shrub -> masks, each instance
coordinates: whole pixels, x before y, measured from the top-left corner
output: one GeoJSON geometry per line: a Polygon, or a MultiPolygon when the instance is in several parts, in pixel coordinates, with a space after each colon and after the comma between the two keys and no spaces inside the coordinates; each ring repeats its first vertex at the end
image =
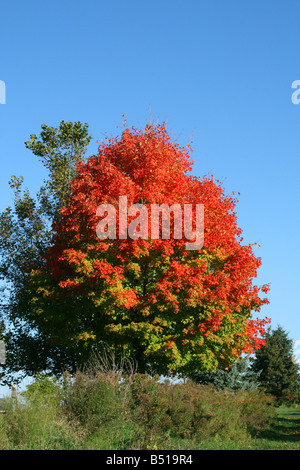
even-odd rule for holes
{"type": "Polygon", "coordinates": [[[148,443],[153,442],[155,446],[162,437],[167,438],[167,432],[171,427],[172,423],[168,414],[169,404],[165,385],[159,382],[158,377],[151,378],[150,376],[143,374],[135,374],[128,386],[128,410],[134,433],[134,439],[138,447],[147,448],[148,443]]]}
{"type": "Polygon", "coordinates": [[[219,391],[209,385],[198,385],[190,380],[182,384],[138,373],[123,374],[118,368],[104,369],[93,363],[93,366],[77,372],[73,378],[65,373],[63,382],[39,376],[22,397],[23,401],[8,400],[6,404],[6,414],[0,417],[0,449],[8,448],[29,449],[80,449],[85,448],[108,449],[171,449],[177,445],[195,449],[205,441],[214,438],[239,442],[246,439],[248,433],[256,433],[263,430],[270,425],[275,412],[272,401],[259,391],[248,391],[230,392],[225,390],[219,391]]]}
{"type": "Polygon", "coordinates": [[[10,442],[7,433],[6,422],[5,415],[2,413],[0,413],[0,451],[2,450],[6,450],[10,448],[10,442]]]}
{"type": "Polygon", "coordinates": [[[29,404],[23,403],[18,403],[16,407],[11,401],[7,402],[5,418],[5,425],[6,435],[11,447],[21,449],[52,450],[73,449],[80,448],[83,436],[82,432],[67,420],[66,416],[57,408],[48,404],[46,405],[35,400],[29,404]]]}
{"type": "Polygon", "coordinates": [[[157,377],[151,378],[144,375],[134,376],[130,389],[131,393],[129,405],[133,421],[139,425],[136,435],[139,439],[139,446],[144,447],[150,441],[162,442],[167,443],[166,438],[182,438],[193,439],[198,442],[214,437],[230,440],[239,439],[246,439],[248,433],[254,430],[260,430],[269,425],[274,413],[274,407],[262,399],[262,394],[254,391],[235,393],[224,390],[218,391],[212,387],[197,385],[190,381],[183,384],[175,384],[169,381],[160,384],[157,377]]]}
{"type": "Polygon", "coordinates": [[[116,377],[112,374],[99,374],[92,378],[86,375],[81,372],[77,372],[74,378],[74,383],[72,384],[71,393],[68,397],[69,402],[68,405],[69,412],[71,413],[72,419],[78,419],[81,424],[87,428],[88,432],[92,432],[111,421],[118,419],[123,410],[122,392],[116,377]]]}
{"type": "Polygon", "coordinates": [[[246,436],[246,425],[240,421],[239,409],[230,410],[228,406],[219,406],[213,402],[222,399],[226,394],[214,391],[212,387],[195,385],[192,381],[182,384],[174,384],[168,381],[160,384],[157,379],[143,375],[135,377],[131,385],[130,406],[130,411],[133,421],[140,423],[135,437],[139,437],[139,442],[142,449],[150,441],[154,440],[166,443],[166,438],[193,438],[199,441],[214,436],[223,436],[229,438],[240,437],[242,432],[246,436]]]}
{"type": "Polygon", "coordinates": [[[242,421],[246,424],[249,433],[255,433],[263,430],[270,426],[276,415],[276,410],[273,402],[271,398],[264,393],[260,391],[254,390],[256,391],[248,391],[248,393],[242,392],[237,393],[237,400],[241,400],[238,404],[242,421]]]}

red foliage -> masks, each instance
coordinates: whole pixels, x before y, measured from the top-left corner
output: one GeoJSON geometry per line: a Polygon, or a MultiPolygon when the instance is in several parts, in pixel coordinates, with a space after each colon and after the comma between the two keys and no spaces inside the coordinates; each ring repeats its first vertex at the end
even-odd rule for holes
{"type": "MultiPolygon", "coordinates": [[[[243,352],[250,352],[261,346],[264,326],[269,320],[252,320],[252,310],[258,311],[269,300],[260,297],[260,291],[267,293],[269,286],[258,287],[252,284],[261,262],[254,254],[251,245],[243,247],[235,211],[236,199],[225,195],[222,186],[211,177],[198,178],[190,174],[192,163],[189,154],[190,148],[180,148],[178,144],[172,143],[164,125],[148,126],[143,130],[125,128],[120,137],[111,139],[99,146],[98,154],[78,166],[78,175],[72,183],[72,197],[70,203],[61,210],[61,217],[54,227],[53,245],[47,259],[50,278],[55,285],[54,294],[56,299],[69,297],[75,323],[81,326],[72,326],[73,344],[83,339],[82,331],[95,342],[103,340],[115,347],[124,346],[130,355],[138,356],[141,364],[151,363],[155,370],[162,372],[167,370],[186,371],[197,368],[212,369],[229,364],[243,352]],[[127,196],[129,206],[140,201],[151,212],[151,204],[204,204],[204,246],[199,250],[186,250],[185,239],[175,239],[172,229],[170,239],[119,239],[119,224],[116,239],[99,240],[95,234],[99,218],[96,214],[99,204],[112,204],[118,212],[119,196],[127,196]],[[82,299],[89,300],[87,312],[82,312],[82,299]]],[[[65,342],[69,330],[63,333],[65,342]]],[[[68,320],[72,323],[72,313],[68,320]]]]}

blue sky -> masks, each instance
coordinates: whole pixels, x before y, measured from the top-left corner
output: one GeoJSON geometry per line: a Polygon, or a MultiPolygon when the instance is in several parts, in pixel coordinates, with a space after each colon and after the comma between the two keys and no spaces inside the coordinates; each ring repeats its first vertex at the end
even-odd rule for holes
{"type": "Polygon", "coordinates": [[[299,242],[300,106],[292,103],[292,81],[300,79],[299,47],[300,43],[299,17],[300,0],[265,0],[246,2],[235,0],[154,0],[150,2],[131,0],[94,0],[14,1],[3,0],[1,4],[0,54],[0,79],[6,83],[6,105],[0,104],[0,211],[13,202],[8,183],[12,174],[24,176],[25,183],[34,194],[45,175],[40,163],[23,145],[31,133],[39,133],[41,124],[56,126],[62,120],[87,122],[94,138],[89,148],[89,154],[94,154],[103,133],[117,134],[125,113],[129,125],[140,127],[146,123],[151,108],[153,118],[166,123],[183,146],[192,135],[195,161],[193,174],[200,176],[210,173],[223,182],[226,193],[240,192],[237,208],[238,222],[243,231],[245,243],[256,242],[262,246],[254,252],[262,258],[257,284],[271,283],[270,305],[263,307],[260,317],[271,316],[273,328],[280,324],[295,341],[300,340],[299,303],[299,242]]]}

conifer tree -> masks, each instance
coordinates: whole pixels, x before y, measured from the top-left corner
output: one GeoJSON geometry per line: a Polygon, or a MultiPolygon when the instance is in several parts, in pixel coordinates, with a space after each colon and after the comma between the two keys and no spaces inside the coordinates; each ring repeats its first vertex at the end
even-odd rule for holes
{"type": "Polygon", "coordinates": [[[211,385],[217,389],[215,390],[228,390],[232,391],[243,390],[254,390],[258,388],[259,384],[257,379],[260,374],[250,370],[250,356],[245,356],[240,361],[236,361],[230,368],[222,369],[218,369],[214,372],[206,372],[198,371],[192,374],[190,378],[197,384],[202,385],[211,385]]]}
{"type": "Polygon", "coordinates": [[[278,403],[297,401],[295,395],[299,394],[299,367],[293,357],[293,340],[289,338],[288,334],[280,325],[274,330],[269,329],[264,336],[265,344],[256,353],[252,363],[251,369],[255,372],[260,372],[258,379],[261,388],[274,397],[287,397],[287,399],[279,398],[278,403]]]}

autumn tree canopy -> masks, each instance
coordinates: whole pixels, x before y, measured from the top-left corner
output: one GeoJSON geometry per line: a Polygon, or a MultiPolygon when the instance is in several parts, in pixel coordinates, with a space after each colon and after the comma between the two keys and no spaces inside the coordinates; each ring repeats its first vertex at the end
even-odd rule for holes
{"type": "MultiPolygon", "coordinates": [[[[54,224],[52,245],[47,254],[44,267],[31,270],[32,292],[31,307],[29,320],[39,329],[51,337],[52,342],[77,355],[79,361],[86,359],[92,350],[105,345],[136,359],[140,371],[151,370],[160,373],[187,373],[196,369],[211,370],[229,365],[244,352],[250,352],[260,347],[266,321],[252,318],[252,311],[258,311],[267,298],[261,298],[260,293],[268,291],[268,286],[258,287],[252,284],[261,261],[254,256],[251,245],[242,245],[241,231],[238,227],[235,211],[236,200],[225,195],[222,186],[211,177],[198,178],[191,175],[192,163],[189,146],[182,148],[171,140],[164,124],[155,126],[147,125],[143,131],[125,127],[120,137],[112,138],[99,146],[98,154],[79,164],[72,185],[72,195],[69,202],[60,210],[60,216],[54,224]],[[151,205],[204,204],[204,243],[200,250],[187,250],[185,238],[177,239],[172,226],[169,239],[137,236],[142,227],[136,227],[136,238],[118,236],[120,218],[116,217],[116,238],[99,239],[96,232],[100,219],[97,210],[99,205],[110,204],[118,211],[120,196],[126,196],[128,205],[139,203],[146,207],[151,218],[151,205]]],[[[127,225],[134,221],[134,215],[128,214],[127,225]]]]}
{"type": "MultiPolygon", "coordinates": [[[[195,370],[211,371],[229,366],[244,352],[249,353],[261,347],[264,325],[269,321],[253,318],[253,312],[259,312],[262,305],[269,301],[263,296],[269,289],[268,285],[258,287],[252,283],[262,262],[253,254],[252,245],[243,245],[235,211],[236,199],[226,195],[220,183],[211,177],[199,178],[191,174],[192,163],[189,146],[183,148],[172,141],[164,124],[148,125],[142,130],[124,127],[119,137],[108,139],[99,146],[98,153],[79,163],[71,187],[71,195],[63,206],[54,222],[51,245],[39,266],[31,266],[28,293],[30,307],[18,315],[47,338],[49,342],[76,359],[77,363],[86,360],[92,351],[107,346],[136,360],[140,371],[152,371],[160,374],[175,373],[188,374],[195,370]],[[204,242],[200,249],[187,249],[186,232],[180,239],[175,233],[175,213],[171,212],[170,236],[151,238],[150,227],[153,208],[163,204],[168,206],[188,204],[193,207],[192,220],[194,229],[196,222],[196,206],[200,204],[204,206],[204,242]],[[98,210],[105,204],[116,209],[116,237],[99,238],[97,231],[107,212],[98,210]],[[120,227],[120,198],[126,196],[128,205],[139,204],[140,212],[127,214],[126,229],[135,226],[135,237],[126,236],[120,227]],[[146,208],[149,224],[146,232],[138,223],[140,213],[146,208]]],[[[163,224],[161,216],[160,236],[163,224]]]]}

